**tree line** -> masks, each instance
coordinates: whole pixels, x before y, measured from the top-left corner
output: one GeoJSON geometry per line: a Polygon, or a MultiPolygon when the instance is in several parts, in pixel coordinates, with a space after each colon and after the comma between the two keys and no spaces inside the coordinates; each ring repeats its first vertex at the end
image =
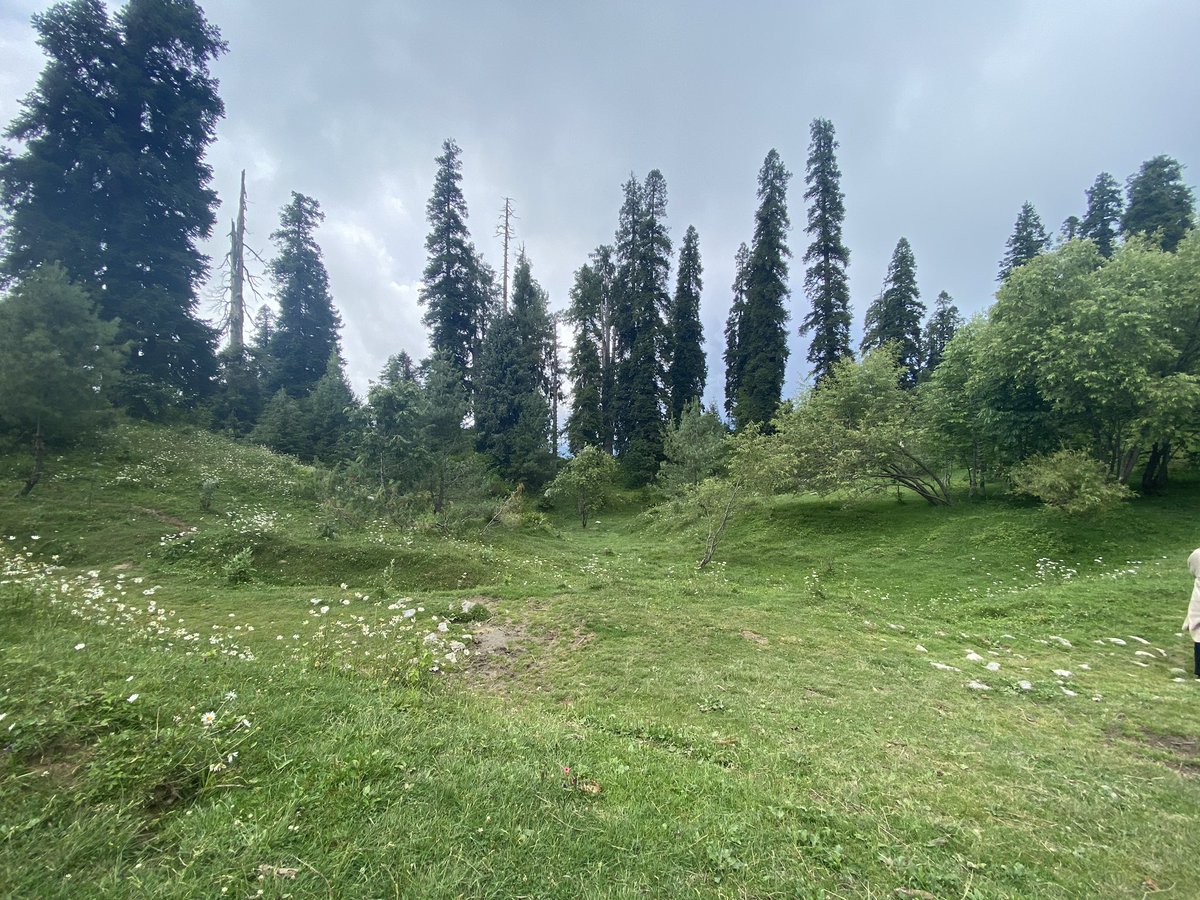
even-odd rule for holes
{"type": "MultiPolygon", "coordinates": [[[[758,173],[758,203],[748,241],[738,248],[724,335],[724,416],[701,406],[708,378],[699,311],[704,272],[697,229],[688,225],[677,251],[670,236],[666,179],[657,168],[624,184],[612,242],[598,245],[575,274],[567,311],[556,317],[523,247],[510,273],[507,236],[502,280],[472,242],[462,184],[462,151],[452,139],[443,143],[426,212],[429,228],[420,296],[431,350],[426,360],[394,355],[361,400],[347,384],[337,311],[316,234],[323,217],[318,200],[297,192],[281,211],[268,267],[275,308],[266,307],[250,340],[243,340],[241,300],[234,301],[228,344],[198,315],[199,289],[211,266],[197,245],[214,229],[217,199],[204,155],[224,110],[209,65],[228,48],[192,0],[131,0],[113,15],[100,0],[69,0],[33,18],[48,64],[7,133],[22,149],[0,155],[0,202],[5,214],[0,274],[8,288],[0,309],[0,422],[35,448],[34,486],[47,444],[92,427],[111,404],[141,418],[200,415],[212,428],[340,469],[389,497],[423,496],[439,511],[463,484],[545,486],[560,472],[560,440],[574,457],[614,459],[628,484],[696,483],[724,466],[721,437],[728,431],[766,439],[816,468],[790,474],[795,484],[832,484],[838,463],[942,503],[949,470],[965,467],[971,486],[1063,446],[1084,447],[1121,484],[1144,461],[1143,488],[1162,486],[1168,461],[1190,446],[1196,377],[1196,323],[1188,320],[1195,201],[1176,160],[1155,156],[1127,181],[1124,198],[1114,176],[1102,172],[1087,191],[1083,216],[1070,216],[1052,241],[1032,204],[1023,204],[1001,262],[996,306],[966,325],[946,290],[928,311],[919,295],[913,247],[900,236],[879,294],[868,306],[857,354],[852,347],[845,209],[833,122],[813,120],[805,170],[804,335],[813,387],[789,404],[782,401],[790,313],[789,170],[773,148],[758,173]],[[842,452],[865,426],[891,450],[842,452]],[[569,365],[563,367],[560,325],[569,327],[569,365]]],[[[244,189],[229,254],[231,296],[241,297],[244,280],[244,189]]]]}

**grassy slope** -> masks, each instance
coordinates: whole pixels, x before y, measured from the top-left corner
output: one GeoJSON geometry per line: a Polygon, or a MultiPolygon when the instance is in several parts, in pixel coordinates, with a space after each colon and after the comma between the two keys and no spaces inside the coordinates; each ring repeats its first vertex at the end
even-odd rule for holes
{"type": "MultiPolygon", "coordinates": [[[[693,572],[698,547],[687,529],[616,509],[582,532],[569,519],[455,539],[369,524],[321,541],[305,468],[198,433],[125,427],[97,447],[53,461],[50,480],[24,501],[0,498],[0,540],[7,555],[63,565],[49,580],[79,578],[140,611],[103,624],[70,614],[81,588],[56,605],[16,582],[0,586],[0,735],[0,890],[19,896],[542,896],[893,896],[897,887],[941,897],[1140,896],[1154,884],[1178,897],[1200,893],[1186,829],[1200,817],[1198,685],[1171,669],[1190,668],[1190,645],[1176,633],[1190,585],[1183,560],[1196,543],[1197,484],[1080,524],[1004,501],[939,510],[892,500],[844,507],[808,500],[782,499],[738,523],[710,572],[693,572]],[[493,628],[507,627],[511,652],[416,687],[383,676],[377,637],[331,647],[315,630],[313,599],[374,622],[388,587],[434,610],[460,597],[488,596],[493,628]],[[200,640],[145,639],[134,634],[151,599],[200,640]],[[221,573],[226,560],[245,545],[255,547],[256,581],[232,587],[221,573]],[[199,510],[200,472],[222,479],[213,510],[199,510]],[[564,788],[563,765],[581,780],[564,788]]],[[[0,479],[12,485],[26,461],[0,458],[0,479]]]]}

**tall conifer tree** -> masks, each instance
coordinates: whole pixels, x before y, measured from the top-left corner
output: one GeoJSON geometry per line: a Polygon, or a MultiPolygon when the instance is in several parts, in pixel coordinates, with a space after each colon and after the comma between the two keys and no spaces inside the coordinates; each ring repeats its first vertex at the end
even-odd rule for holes
{"type": "Polygon", "coordinates": [[[758,179],[758,197],[760,204],[756,213],[754,235],[747,268],[745,310],[738,332],[739,353],[744,360],[735,401],[734,419],[739,428],[751,423],[769,423],[781,399],[788,353],[786,327],[788,312],[784,304],[789,292],[787,259],[792,255],[786,242],[790,222],[786,202],[787,185],[791,175],[784,166],[777,151],[773,148],[764,160],[758,179]]]}
{"type": "Polygon", "coordinates": [[[1003,281],[1017,268],[1042,253],[1049,247],[1050,241],[1042,222],[1032,203],[1024,202],[1014,226],[1013,232],[1006,243],[1006,253],[1000,263],[998,280],[1003,281]]]}
{"type": "Polygon", "coordinates": [[[739,247],[735,257],[735,277],[731,286],[732,302],[725,328],[726,347],[723,358],[725,363],[725,396],[724,409],[728,419],[733,420],[743,373],[745,368],[745,357],[740,336],[744,325],[746,305],[746,290],[749,262],[749,247],[743,242],[739,247]]]}
{"type": "Polygon", "coordinates": [[[1194,197],[1191,188],[1183,181],[1181,164],[1170,156],[1159,155],[1143,163],[1137,174],[1130,177],[1127,186],[1127,202],[1122,221],[1122,228],[1125,233],[1154,236],[1163,250],[1174,251],[1185,234],[1195,226],[1194,197]]]}
{"type": "Polygon", "coordinates": [[[928,376],[941,364],[946,347],[964,321],[956,306],[952,302],[952,298],[944,289],[938,295],[935,301],[934,308],[925,326],[922,345],[923,359],[922,371],[924,376],[928,376]]]}
{"type": "Polygon", "coordinates": [[[807,166],[805,199],[809,201],[807,233],[813,238],[803,258],[807,266],[805,285],[812,307],[801,326],[799,333],[812,335],[808,356],[816,384],[828,376],[837,362],[852,355],[850,344],[851,313],[846,271],[850,254],[842,240],[842,225],[845,217],[844,196],[840,188],[840,174],[835,153],[837,146],[832,122],[826,119],[815,119],[810,126],[811,141],[807,166]]]}
{"type": "Polygon", "coordinates": [[[1107,172],[1101,172],[1086,192],[1087,202],[1087,209],[1079,229],[1079,236],[1095,241],[1097,248],[1105,258],[1111,257],[1115,249],[1120,227],[1122,211],[1122,198],[1119,184],[1113,176],[1107,172]]]}
{"type": "Polygon", "coordinates": [[[661,458],[664,390],[664,359],[666,348],[664,318],[669,302],[668,283],[671,246],[665,222],[667,201],[665,180],[659,170],[652,170],[641,185],[632,175],[626,186],[616,239],[616,302],[614,310],[614,394],[613,398],[615,447],[631,483],[644,484],[653,478],[661,458]]]}
{"type": "Polygon", "coordinates": [[[702,268],[698,245],[698,232],[689,225],[680,249],[675,291],[671,304],[667,325],[669,344],[668,390],[672,422],[678,422],[687,404],[692,401],[699,401],[703,394],[707,373],[707,367],[703,346],[703,331],[700,319],[700,303],[702,288],[702,268]]]}
{"type": "Polygon", "coordinates": [[[909,387],[916,383],[920,371],[922,355],[922,321],[926,308],[919,300],[920,294],[916,281],[916,263],[911,247],[906,238],[901,237],[894,250],[889,266],[883,290],[867,311],[865,332],[861,347],[864,353],[890,343],[895,344],[899,363],[907,369],[905,382],[909,387]]]}
{"type": "Polygon", "coordinates": [[[468,211],[461,187],[461,150],[453,140],[447,139],[436,161],[438,166],[432,193],[425,209],[430,229],[425,245],[428,256],[418,301],[426,307],[424,322],[431,329],[430,342],[434,353],[443,355],[458,374],[470,397],[473,370],[477,363],[490,311],[495,302],[494,273],[482,261],[471,242],[467,226],[468,211]]]}
{"type": "Polygon", "coordinates": [[[585,263],[576,273],[570,296],[568,318],[575,330],[568,376],[572,384],[572,406],[566,425],[568,448],[571,454],[576,456],[586,446],[601,447],[603,441],[601,340],[599,314],[599,279],[594,269],[585,263]]]}
{"type": "Polygon", "coordinates": [[[216,371],[215,331],[197,317],[198,288],[209,267],[197,244],[211,233],[217,199],[204,156],[224,109],[208,65],[227,49],[194,0],[131,0],[111,19],[100,0],[71,0],[33,17],[40,44],[50,61],[6,135],[24,145],[20,155],[0,156],[0,203],[8,212],[2,274],[19,277],[57,259],[96,302],[103,319],[119,319],[119,337],[130,349],[120,401],[136,413],[149,416],[168,405],[192,400],[210,392],[216,371]]]}
{"type": "Polygon", "coordinates": [[[483,343],[482,364],[478,373],[475,422],[479,435],[479,449],[487,455],[506,478],[536,486],[545,483],[553,474],[548,366],[553,330],[545,292],[533,278],[528,259],[523,252],[518,256],[513,275],[510,308],[496,317],[483,343]]]}
{"type": "Polygon", "coordinates": [[[272,361],[269,387],[272,392],[281,389],[294,398],[306,397],[326,372],[330,355],[340,355],[339,330],[342,324],[330,294],[328,275],[314,233],[325,217],[315,199],[293,191],[291,202],[281,211],[280,226],[271,236],[279,249],[269,265],[280,313],[274,323],[269,350],[272,361]]]}

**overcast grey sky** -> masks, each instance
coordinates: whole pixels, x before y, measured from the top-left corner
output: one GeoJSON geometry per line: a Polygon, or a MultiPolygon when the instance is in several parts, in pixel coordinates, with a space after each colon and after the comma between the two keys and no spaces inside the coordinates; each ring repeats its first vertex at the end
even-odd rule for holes
{"type": "MultiPolygon", "coordinates": [[[[203,7],[231,47],[215,67],[227,112],[209,156],[223,204],[208,252],[219,262],[236,200],[239,169],[247,169],[251,243],[269,258],[268,238],[292,189],[318,198],[327,216],[319,235],[344,327],[342,338],[352,383],[361,394],[392,352],[426,353],[417,294],[424,262],[425,208],[442,139],[453,137],[463,149],[463,182],[474,240],[498,270],[502,255],[494,233],[504,195],[516,201],[518,235],[554,308],[565,308],[573,274],[596,245],[612,240],[624,180],[659,167],[668,182],[670,232],[677,247],[689,223],[699,230],[705,285],[702,308],[709,361],[708,399],[723,396],[723,324],[728,311],[734,252],[752,233],[757,170],[773,146],[791,170],[792,265],[790,397],[807,377],[806,347],[795,329],[807,310],[801,257],[807,244],[803,179],[812,118],[832,119],[840,145],[856,341],[866,306],[880,290],[893,247],[903,234],[913,246],[924,301],[947,289],[964,312],[983,310],[993,299],[996,268],[1022,202],[1033,201],[1050,231],[1085,208],[1084,191],[1102,170],[1124,181],[1145,159],[1163,152],[1180,160],[1192,185],[1200,168],[1200,2],[1171,2],[762,2],[615,0],[592,3],[368,0],[337,5],[258,0],[208,0],[203,7]]],[[[0,0],[0,121],[10,122],[44,64],[28,19],[48,4],[27,0],[0,0]]]]}

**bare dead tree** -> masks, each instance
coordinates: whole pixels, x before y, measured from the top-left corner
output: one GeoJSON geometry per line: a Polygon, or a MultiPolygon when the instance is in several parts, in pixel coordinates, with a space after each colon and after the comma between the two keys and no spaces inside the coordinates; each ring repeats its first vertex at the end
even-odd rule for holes
{"type": "Polygon", "coordinates": [[[241,357],[244,352],[244,334],[245,312],[244,295],[245,265],[244,250],[246,199],[246,176],[243,168],[241,176],[238,211],[231,233],[230,268],[231,287],[230,295],[229,330],[230,350],[234,356],[241,357]]]}
{"type": "Polygon", "coordinates": [[[509,267],[510,251],[510,244],[515,235],[515,231],[512,221],[518,217],[513,210],[513,203],[512,198],[504,197],[504,206],[501,212],[501,220],[497,227],[496,235],[503,238],[502,293],[502,311],[507,313],[508,305],[510,271],[509,267]]]}

